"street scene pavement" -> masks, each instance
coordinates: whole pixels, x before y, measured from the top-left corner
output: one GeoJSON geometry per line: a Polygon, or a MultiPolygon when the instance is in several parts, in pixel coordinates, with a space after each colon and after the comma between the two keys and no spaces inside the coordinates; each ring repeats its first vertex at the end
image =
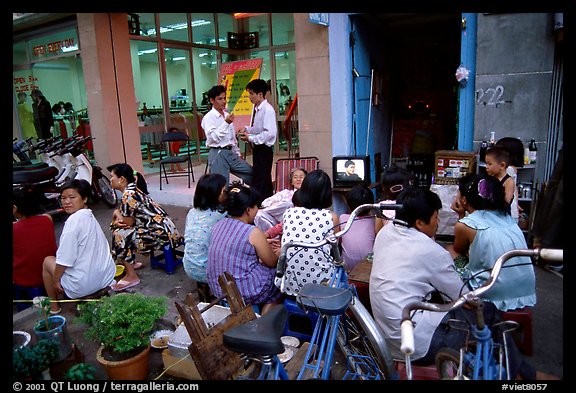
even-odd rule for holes
{"type": "MultiPolygon", "coordinates": [[[[540,371],[563,378],[563,279],[562,275],[546,270],[539,266],[535,266],[536,276],[536,289],[538,302],[533,311],[533,337],[534,351],[533,356],[528,357],[528,361],[540,371]]],[[[173,274],[168,274],[162,269],[151,269],[148,258],[139,256],[138,261],[144,262],[144,267],[137,271],[141,280],[140,284],[125,291],[157,296],[166,296],[170,299],[168,312],[160,323],[160,327],[174,329],[174,324],[179,315],[173,302],[183,302],[188,293],[196,293],[195,284],[186,275],[181,265],[173,274]]],[[[84,337],[85,325],[75,322],[76,314],[74,303],[65,303],[61,315],[66,316],[69,336],[84,357],[84,361],[93,365],[97,370],[97,379],[107,379],[105,372],[96,360],[96,354],[99,344],[84,337]]],[[[34,324],[38,317],[36,310],[28,309],[17,313],[14,307],[13,330],[24,330],[32,333],[34,324]]],[[[150,359],[150,368],[148,379],[178,379],[164,373],[161,349],[152,349],[150,359]]],[[[109,225],[112,210],[101,203],[89,205],[110,241],[109,225]]],[[[164,208],[173,219],[178,229],[184,234],[185,220],[189,207],[178,206],[163,204],[164,208]]],[[[55,220],[56,234],[58,240],[66,217],[55,220]]]]}

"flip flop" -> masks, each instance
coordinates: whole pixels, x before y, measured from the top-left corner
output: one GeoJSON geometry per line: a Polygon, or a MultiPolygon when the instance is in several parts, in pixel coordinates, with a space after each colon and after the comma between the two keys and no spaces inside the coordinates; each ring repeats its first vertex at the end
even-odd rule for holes
{"type": "Polygon", "coordinates": [[[62,308],[61,307],[56,310],[52,310],[52,309],[49,311],[50,315],[56,315],[61,313],[62,312],[62,308]]]}
{"type": "Polygon", "coordinates": [[[119,292],[135,286],[139,284],[140,280],[134,282],[130,282],[123,280],[121,280],[115,284],[112,285],[111,288],[114,291],[119,292]]]}
{"type": "Polygon", "coordinates": [[[137,270],[142,268],[143,267],[143,263],[139,262],[135,262],[133,265],[134,270],[137,270]]]}

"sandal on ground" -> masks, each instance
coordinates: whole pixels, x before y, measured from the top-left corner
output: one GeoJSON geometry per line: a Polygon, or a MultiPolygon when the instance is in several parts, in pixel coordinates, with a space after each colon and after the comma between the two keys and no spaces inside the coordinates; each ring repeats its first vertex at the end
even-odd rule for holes
{"type": "Polygon", "coordinates": [[[143,267],[143,263],[139,262],[135,262],[133,265],[134,270],[137,270],[142,268],[143,267]]]}
{"type": "Polygon", "coordinates": [[[56,310],[54,310],[50,309],[49,313],[52,315],[56,315],[61,313],[62,312],[62,308],[60,307],[56,310]]]}
{"type": "Polygon", "coordinates": [[[139,284],[141,280],[139,280],[132,282],[127,281],[123,280],[121,280],[115,284],[112,285],[111,288],[113,291],[117,291],[117,292],[126,290],[127,289],[135,286],[139,284]]]}

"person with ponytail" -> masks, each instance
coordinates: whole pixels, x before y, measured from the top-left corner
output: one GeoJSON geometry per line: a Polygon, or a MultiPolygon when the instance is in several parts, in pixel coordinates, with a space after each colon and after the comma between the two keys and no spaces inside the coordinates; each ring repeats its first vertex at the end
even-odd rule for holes
{"type": "Polygon", "coordinates": [[[116,291],[121,291],[139,284],[140,280],[135,270],[142,267],[142,263],[136,261],[136,253],[147,255],[153,250],[160,250],[166,243],[171,243],[173,247],[182,241],[182,237],[177,229],[175,224],[163,208],[148,195],[147,185],[143,175],[133,170],[130,165],[122,163],[112,165],[107,168],[111,174],[110,180],[113,188],[122,193],[120,208],[114,210],[110,228],[112,232],[112,255],[117,264],[124,264],[126,273],[125,277],[111,288],[116,291]]]}
{"type": "Polygon", "coordinates": [[[226,208],[228,216],[218,221],[212,228],[212,234],[208,252],[208,259],[206,275],[209,286],[214,296],[218,297],[222,296],[222,290],[218,282],[218,277],[225,272],[229,272],[235,279],[239,290],[246,304],[256,305],[261,308],[263,314],[267,312],[272,304],[281,303],[282,295],[274,283],[277,262],[280,251],[278,247],[274,248],[265,236],[263,231],[254,225],[254,219],[258,211],[260,196],[256,190],[238,182],[233,182],[228,189],[226,208]]]}
{"type": "MultiPolygon", "coordinates": [[[[471,289],[477,288],[488,279],[495,261],[505,252],[515,249],[528,249],[524,235],[511,215],[509,206],[505,199],[504,187],[496,177],[485,175],[472,175],[459,178],[458,192],[450,208],[459,214],[459,220],[454,227],[455,244],[449,249],[454,258],[461,256],[468,257],[468,263],[458,269],[462,277],[471,289]]],[[[483,296],[484,300],[494,303],[499,310],[506,311],[536,305],[535,274],[530,257],[514,257],[505,264],[494,286],[483,296]]]]}

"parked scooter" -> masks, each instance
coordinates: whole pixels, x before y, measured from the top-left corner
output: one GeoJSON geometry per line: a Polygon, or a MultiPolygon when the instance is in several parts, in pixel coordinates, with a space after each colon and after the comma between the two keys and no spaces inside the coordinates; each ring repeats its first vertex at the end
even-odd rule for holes
{"type": "Polygon", "coordinates": [[[75,178],[88,180],[92,187],[91,198],[95,201],[101,200],[108,206],[112,208],[117,206],[118,197],[109,180],[103,173],[100,167],[92,164],[84,152],[85,146],[93,137],[75,136],[64,140],[53,138],[41,141],[35,145],[30,145],[29,148],[38,152],[38,156],[46,162],[30,165],[13,165],[13,188],[29,187],[39,191],[45,196],[42,208],[47,214],[57,214],[63,212],[59,197],[60,186],[66,181],[75,178]]]}

